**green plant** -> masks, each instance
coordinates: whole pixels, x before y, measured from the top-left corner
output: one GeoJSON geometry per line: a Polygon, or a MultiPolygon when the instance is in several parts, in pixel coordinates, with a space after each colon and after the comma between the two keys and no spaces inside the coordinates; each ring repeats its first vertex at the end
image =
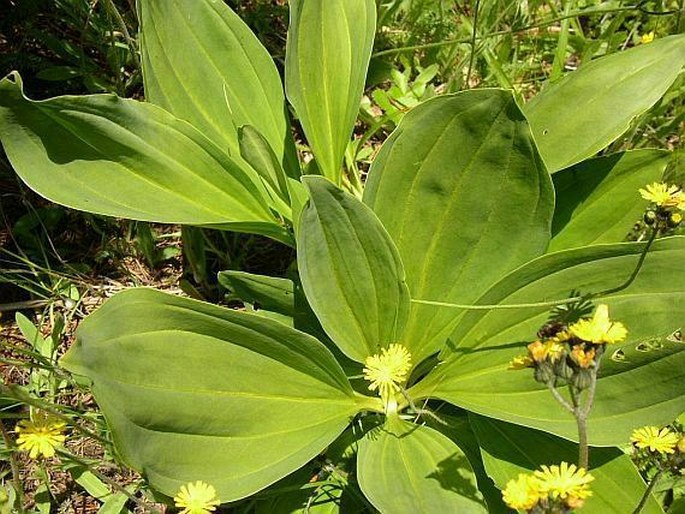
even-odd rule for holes
{"type": "MultiPolygon", "coordinates": [[[[315,157],[308,170],[324,176],[301,177],[278,74],[265,51],[235,15],[220,2],[176,0],[176,11],[162,11],[162,0],[140,0],[144,74],[148,104],[108,96],[62,97],[36,103],[24,97],[16,74],[0,82],[0,137],[17,172],[32,187],[62,204],[105,214],[263,234],[297,247],[297,269],[290,282],[232,273],[223,276],[244,300],[280,314],[280,321],[144,289],[127,291],[114,297],[79,326],[77,341],[61,363],[72,372],[89,378],[121,458],[169,497],[188,481],[202,480],[214,486],[224,503],[250,497],[280,480],[272,494],[298,493],[293,510],[319,496],[334,504],[355,501],[358,509],[398,512],[503,511],[498,489],[523,469],[574,458],[577,453],[576,421],[566,418],[544,388],[523,375],[506,371],[509,360],[546,320],[550,308],[565,304],[572,289],[602,300],[629,329],[629,339],[617,348],[624,357],[603,363],[589,424],[590,460],[594,481],[590,512],[625,512],[637,505],[645,487],[629,458],[618,449],[636,425],[669,423],[685,409],[683,346],[667,339],[682,324],[685,296],[680,288],[685,241],[678,236],[638,243],[621,242],[645,209],[637,188],[661,179],[670,157],[666,151],[644,150],[594,157],[628,129],[632,120],[660,99],[682,68],[685,37],[666,38],[586,65],[558,81],[520,108],[511,92],[497,89],[476,90],[433,98],[406,114],[373,163],[364,187],[354,169],[342,170],[343,158],[358,109],[374,31],[375,2],[360,0],[293,1],[286,62],[286,89],[315,157]],[[401,361],[390,380],[382,381],[383,363],[394,355],[401,361]],[[657,338],[660,350],[641,353],[638,343],[657,338]],[[318,480],[308,489],[312,458],[318,480]],[[363,375],[382,393],[375,397],[363,375]]],[[[269,501],[255,495],[248,507],[269,501]]]]}

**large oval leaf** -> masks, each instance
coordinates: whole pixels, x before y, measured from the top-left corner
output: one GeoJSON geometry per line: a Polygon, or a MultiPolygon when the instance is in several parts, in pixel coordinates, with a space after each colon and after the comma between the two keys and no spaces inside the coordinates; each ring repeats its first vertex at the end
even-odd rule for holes
{"type": "MultiPolygon", "coordinates": [[[[481,451],[487,472],[501,489],[505,488],[508,481],[517,478],[520,473],[528,474],[544,465],[558,464],[563,461],[576,464],[578,456],[577,445],[543,432],[493,420],[479,416],[469,416],[474,431],[480,442],[481,451]]],[[[581,511],[596,514],[622,514],[633,512],[645,491],[646,485],[628,456],[616,448],[590,448],[590,472],[594,479],[590,484],[592,495],[587,500],[581,511]]],[[[652,497],[647,504],[643,513],[648,514],[662,514],[663,512],[656,500],[652,497]]]]}
{"type": "MultiPolygon", "coordinates": [[[[670,334],[683,326],[685,319],[685,267],[685,237],[660,241],[652,248],[636,280],[629,288],[598,300],[609,305],[612,318],[624,322],[630,334],[624,344],[611,346],[602,363],[593,410],[589,419],[589,439],[595,445],[623,445],[636,426],[668,423],[685,410],[685,344],[667,341],[670,334]],[[654,351],[644,351],[653,347],[640,343],[656,340],[654,351]],[[613,352],[622,350],[623,359],[612,359],[613,352]]],[[[530,370],[508,371],[508,363],[514,356],[525,352],[526,341],[530,342],[549,316],[549,307],[526,308],[484,311],[472,311],[463,317],[453,335],[452,355],[409,392],[415,398],[436,397],[483,415],[547,431],[569,439],[577,440],[576,420],[556,403],[547,389],[535,382],[530,370]]],[[[517,304],[566,297],[572,288],[585,292],[604,290],[617,285],[630,275],[636,264],[643,244],[626,243],[582,248],[546,255],[508,275],[478,301],[483,304],[517,304]]]]}
{"type": "Polygon", "coordinates": [[[230,150],[233,155],[239,155],[237,129],[241,125],[252,125],[265,136],[286,170],[298,174],[297,157],[285,108],[285,100],[280,76],[268,52],[245,24],[222,0],[138,0],[138,7],[141,30],[143,73],[147,100],[161,106],[176,116],[191,123],[225,151],[230,150]]]}
{"type": "Polygon", "coordinates": [[[348,144],[359,109],[375,34],[376,6],[374,0],[290,0],[290,23],[287,42],[286,59],[286,89],[288,98],[296,111],[322,174],[335,183],[340,184],[343,155],[348,144]]]}
{"type": "Polygon", "coordinates": [[[325,331],[346,355],[360,363],[383,347],[401,339],[409,306],[409,294],[404,279],[404,269],[394,244],[372,211],[353,196],[339,189],[326,178],[313,176],[304,178],[311,200],[302,213],[297,234],[298,264],[303,287],[310,304],[325,331]]]}
{"type": "Polygon", "coordinates": [[[664,38],[629,50],[604,57],[585,65],[545,88],[524,107],[524,111],[531,125],[540,152],[549,170],[553,172],[577,163],[605,148],[627,130],[634,118],[648,109],[659,100],[674,81],[685,63],[685,35],[664,38]]]}
{"type": "MultiPolygon", "coordinates": [[[[412,298],[457,303],[470,303],[507,272],[541,254],[548,244],[554,200],[551,181],[532,141],[529,129],[510,92],[498,90],[475,90],[430,100],[411,111],[384,145],[371,169],[363,200],[372,207],[396,243],[405,266],[412,298]]],[[[428,356],[443,345],[452,328],[456,312],[427,306],[413,305],[405,338],[415,350],[417,359],[428,356]]]]}
{"type": "Polygon", "coordinates": [[[481,493],[477,490],[476,478],[469,462],[459,447],[446,436],[426,426],[406,422],[397,417],[389,417],[384,426],[373,430],[359,442],[357,464],[359,485],[367,498],[380,512],[396,514],[433,514],[443,512],[457,512],[465,514],[487,512],[481,493]]]}
{"type": "Polygon", "coordinates": [[[292,472],[322,451],[344,428],[359,409],[349,382],[328,350],[312,337],[267,319],[145,289],[121,292],[83,322],[77,332],[77,341],[61,362],[68,370],[91,378],[94,395],[109,423],[118,452],[130,466],[142,472],[152,486],[167,494],[174,494],[182,483],[200,479],[215,486],[223,503],[248,496],[292,472]]]}
{"type": "Polygon", "coordinates": [[[660,180],[669,162],[670,152],[649,149],[624,152],[588,160],[554,174],[553,178],[557,199],[552,227],[552,239],[548,250],[553,251],[599,243],[611,243],[624,241],[636,221],[640,220],[648,203],[639,196],[638,189],[649,183],[660,180]]]}
{"type": "Polygon", "coordinates": [[[77,209],[106,215],[158,222],[202,225],[206,224],[229,225],[236,230],[252,230],[263,233],[285,233],[268,210],[264,190],[257,177],[245,171],[191,126],[152,104],[122,99],[112,95],[66,96],[35,102],[23,96],[19,75],[14,74],[0,81],[0,138],[10,161],[19,175],[31,188],[52,201],[77,209]]]}

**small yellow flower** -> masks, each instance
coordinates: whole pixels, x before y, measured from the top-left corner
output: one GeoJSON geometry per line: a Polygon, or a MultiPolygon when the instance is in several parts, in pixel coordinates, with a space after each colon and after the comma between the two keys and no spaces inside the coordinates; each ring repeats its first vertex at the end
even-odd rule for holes
{"type": "Polygon", "coordinates": [[[594,348],[590,348],[589,350],[585,350],[581,345],[576,345],[571,352],[571,356],[576,363],[582,368],[588,369],[594,361],[595,355],[596,353],[594,348]]]}
{"type": "Polygon", "coordinates": [[[541,362],[547,359],[554,362],[560,359],[564,351],[564,347],[554,340],[550,340],[543,343],[540,341],[536,341],[528,345],[528,348],[530,355],[534,361],[541,362]]]}
{"type": "Polygon", "coordinates": [[[651,32],[643,34],[641,37],[641,44],[645,44],[649,43],[653,41],[655,37],[655,35],[654,31],[651,31],[651,32]]]}
{"type": "Polygon", "coordinates": [[[201,481],[197,481],[194,483],[189,483],[181,487],[179,492],[173,499],[176,507],[184,509],[178,514],[207,514],[216,510],[216,506],[220,505],[220,501],[216,496],[216,491],[214,487],[201,481]]]}
{"type": "Polygon", "coordinates": [[[40,455],[47,458],[52,458],[55,454],[55,449],[63,444],[66,438],[63,432],[66,426],[66,423],[42,411],[34,413],[31,420],[25,420],[19,421],[15,430],[18,435],[17,440],[17,446],[19,450],[28,451],[30,459],[36,459],[40,455]]]}
{"type": "Polygon", "coordinates": [[[658,427],[652,426],[645,426],[633,431],[630,440],[637,448],[642,449],[648,448],[650,452],[656,452],[662,454],[670,454],[675,453],[675,450],[679,443],[679,437],[667,428],[659,429],[658,427]]]}
{"type": "Polygon", "coordinates": [[[403,346],[399,344],[392,344],[387,348],[383,348],[380,354],[376,354],[368,357],[365,361],[365,366],[363,369],[364,379],[371,382],[369,389],[373,391],[377,389],[384,400],[388,398],[392,392],[400,391],[400,385],[406,381],[411,367],[411,356],[408,350],[403,346]]]}
{"type": "Polygon", "coordinates": [[[588,484],[595,479],[583,468],[578,468],[573,464],[569,464],[565,462],[561,462],[561,464],[549,466],[543,465],[541,470],[534,471],[534,475],[539,481],[539,489],[541,493],[554,499],[558,498],[564,500],[570,499],[574,502],[584,499],[592,495],[588,484]]]}
{"type": "Polygon", "coordinates": [[[521,355],[523,356],[518,356],[513,359],[509,364],[509,369],[513,370],[517,370],[534,367],[534,361],[530,357],[526,355],[521,355]]]}
{"type": "Polygon", "coordinates": [[[682,436],[678,442],[677,447],[678,451],[681,453],[685,453],[685,436],[682,436]]]}
{"type": "Polygon", "coordinates": [[[643,199],[650,201],[660,207],[676,207],[680,209],[685,208],[685,197],[680,189],[675,185],[669,185],[665,183],[655,182],[646,186],[646,189],[640,189],[639,191],[643,199]]]}
{"type": "Polygon", "coordinates": [[[582,319],[570,326],[569,331],[572,335],[580,339],[597,344],[610,344],[623,341],[627,336],[627,331],[625,327],[622,323],[609,321],[608,305],[602,304],[597,307],[592,319],[582,319]]]}
{"type": "Polygon", "coordinates": [[[540,499],[539,482],[532,475],[524,474],[519,474],[517,479],[513,479],[508,482],[502,494],[504,502],[512,509],[521,510],[530,510],[537,504],[540,499]]]}

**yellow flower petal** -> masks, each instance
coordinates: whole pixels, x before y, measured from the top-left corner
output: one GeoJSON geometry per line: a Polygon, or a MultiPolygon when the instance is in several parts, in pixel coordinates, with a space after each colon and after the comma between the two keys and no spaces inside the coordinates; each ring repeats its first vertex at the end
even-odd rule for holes
{"type": "Polygon", "coordinates": [[[678,186],[655,182],[645,187],[645,189],[639,189],[640,196],[645,199],[655,204],[660,207],[678,207],[684,201],[682,191],[679,190],[678,186]]]}
{"type": "Polygon", "coordinates": [[[679,437],[667,428],[659,429],[658,427],[652,426],[646,426],[634,430],[631,436],[630,440],[638,449],[648,449],[649,452],[664,454],[673,454],[679,443],[679,437]]]}
{"type": "Polygon", "coordinates": [[[540,493],[555,499],[559,498],[563,500],[570,498],[577,500],[583,500],[592,495],[588,484],[595,479],[583,468],[578,468],[573,464],[569,464],[565,462],[561,462],[561,464],[549,466],[543,465],[540,470],[534,472],[534,476],[538,479],[540,493]]]}
{"type": "Polygon", "coordinates": [[[597,307],[592,319],[582,319],[570,326],[569,331],[572,335],[582,340],[597,344],[610,344],[623,341],[627,336],[627,331],[625,327],[622,323],[609,321],[608,305],[602,304],[597,307]]]}
{"type": "Polygon", "coordinates": [[[183,509],[178,514],[211,514],[221,502],[216,496],[216,491],[214,487],[201,481],[187,484],[181,487],[179,492],[173,499],[176,507],[183,509]]]}
{"type": "Polygon", "coordinates": [[[56,448],[62,446],[66,438],[63,432],[66,427],[66,423],[44,412],[40,411],[34,414],[31,420],[23,420],[18,423],[15,431],[18,435],[16,442],[19,450],[28,451],[30,459],[36,459],[40,456],[50,458],[54,456],[56,448]]]}
{"type": "Polygon", "coordinates": [[[502,495],[504,501],[511,509],[522,510],[530,510],[537,504],[540,498],[539,484],[537,479],[530,475],[524,474],[519,474],[517,479],[511,480],[507,483],[502,495]]]}

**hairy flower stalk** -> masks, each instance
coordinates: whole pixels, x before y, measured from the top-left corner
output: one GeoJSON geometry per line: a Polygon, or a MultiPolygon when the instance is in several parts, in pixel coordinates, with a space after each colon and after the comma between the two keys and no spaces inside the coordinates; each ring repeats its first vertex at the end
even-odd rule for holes
{"type": "Polygon", "coordinates": [[[406,382],[411,366],[411,355],[405,347],[399,344],[393,344],[388,347],[381,349],[381,353],[372,355],[365,360],[365,366],[363,370],[364,379],[370,382],[369,390],[378,392],[384,405],[386,413],[395,412],[398,404],[396,393],[400,392],[406,382]]]}

